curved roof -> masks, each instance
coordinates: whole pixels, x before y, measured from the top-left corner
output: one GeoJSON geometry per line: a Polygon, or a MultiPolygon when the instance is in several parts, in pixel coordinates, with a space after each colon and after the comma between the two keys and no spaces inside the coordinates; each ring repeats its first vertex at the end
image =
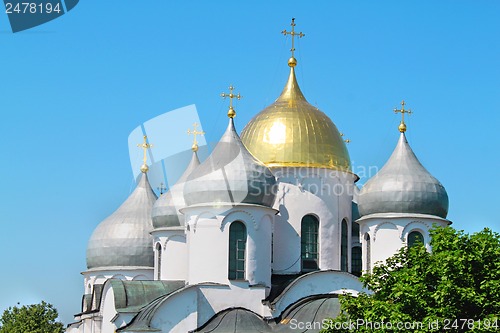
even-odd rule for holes
{"type": "Polygon", "coordinates": [[[182,226],[184,224],[181,218],[178,210],[186,205],[183,194],[184,183],[195,168],[201,165],[195,150],[192,155],[192,159],[184,172],[176,183],[154,203],[152,210],[152,219],[154,228],[182,226]]]}
{"type": "Polygon", "coordinates": [[[180,280],[176,281],[127,281],[115,279],[109,279],[112,289],[113,287],[115,308],[118,312],[131,313],[138,313],[142,308],[150,303],[154,300],[162,296],[168,295],[175,291],[185,287],[185,282],[180,280]]]}
{"type": "Polygon", "coordinates": [[[143,173],[136,188],[119,208],[111,215],[99,224],[94,231],[89,240],[87,248],[87,268],[90,269],[112,267],[154,267],[154,255],[152,243],[152,236],[148,233],[152,232],[151,211],[152,207],[157,198],[152,190],[148,181],[146,173],[143,173]]]}
{"type": "Polygon", "coordinates": [[[187,205],[228,203],[233,204],[244,203],[262,205],[270,207],[274,201],[276,193],[276,181],[270,170],[263,164],[249,153],[241,141],[234,127],[233,119],[230,117],[227,129],[209,157],[202,163],[189,175],[184,187],[184,198],[187,205]]]}
{"type": "Polygon", "coordinates": [[[291,332],[295,331],[289,323],[307,323],[310,325],[305,325],[299,332],[316,333],[320,332],[323,327],[323,320],[330,318],[336,318],[340,313],[340,302],[336,295],[315,295],[301,300],[293,304],[280,315],[281,320],[274,328],[274,332],[291,332]]]}
{"type": "Polygon", "coordinates": [[[443,185],[424,168],[415,155],[408,143],[404,133],[401,133],[397,146],[389,159],[381,170],[364,185],[359,194],[358,201],[359,212],[361,216],[380,213],[402,213],[425,214],[446,218],[448,210],[448,195],[443,185]]]}
{"type": "Polygon", "coordinates": [[[229,308],[218,313],[213,317],[204,325],[193,332],[216,333],[225,333],[229,332],[248,333],[259,333],[257,332],[269,333],[273,332],[270,326],[257,314],[249,310],[242,308],[229,308]]]}
{"type": "Polygon", "coordinates": [[[335,125],[328,116],[317,108],[308,103],[300,89],[295,76],[294,67],[291,66],[288,81],[281,94],[275,102],[260,112],[246,125],[241,134],[242,141],[252,154],[269,167],[313,167],[326,168],[344,171],[351,171],[351,164],[349,155],[344,141],[335,125]]]}

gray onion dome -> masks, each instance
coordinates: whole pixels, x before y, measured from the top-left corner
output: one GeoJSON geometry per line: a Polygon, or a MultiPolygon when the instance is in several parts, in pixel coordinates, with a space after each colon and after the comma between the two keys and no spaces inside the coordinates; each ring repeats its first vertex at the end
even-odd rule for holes
{"type": "Polygon", "coordinates": [[[157,198],[152,190],[147,178],[146,173],[142,173],[140,180],[136,188],[123,204],[110,216],[100,223],[94,231],[88,243],[87,252],[87,265],[88,269],[112,267],[154,267],[154,254],[152,244],[152,237],[150,233],[152,230],[151,213],[152,207],[157,198]]]}
{"type": "Polygon", "coordinates": [[[241,141],[234,127],[233,119],[231,117],[227,129],[209,157],[189,175],[184,187],[184,198],[187,205],[208,204],[221,204],[225,203],[236,204],[240,203],[255,204],[271,207],[275,199],[276,191],[276,180],[270,170],[262,163],[250,154],[241,141]]]}
{"type": "Polygon", "coordinates": [[[412,150],[407,141],[404,133],[401,133],[399,141],[393,153],[382,169],[366,183],[360,192],[358,199],[359,214],[362,216],[379,213],[410,213],[431,215],[446,218],[448,210],[448,195],[443,185],[426,170],[419,161],[412,150]]]}
{"type": "Polygon", "coordinates": [[[185,225],[184,224],[179,215],[179,209],[185,207],[185,203],[183,194],[184,184],[189,176],[195,168],[201,165],[195,150],[192,155],[192,158],[188,166],[177,182],[155,202],[152,211],[153,228],[173,227],[185,225]]]}

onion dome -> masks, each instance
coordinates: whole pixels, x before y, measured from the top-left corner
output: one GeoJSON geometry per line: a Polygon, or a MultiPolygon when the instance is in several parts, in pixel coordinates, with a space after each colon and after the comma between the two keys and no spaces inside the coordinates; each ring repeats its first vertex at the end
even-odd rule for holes
{"type": "Polygon", "coordinates": [[[138,184],[135,189],[122,205],[110,216],[100,223],[94,231],[88,243],[87,252],[87,265],[88,269],[119,267],[154,267],[154,257],[152,236],[150,234],[153,228],[151,220],[151,212],[153,205],[157,198],[150,185],[147,176],[147,166],[145,162],[141,168],[142,174],[138,184]]]}
{"type": "Polygon", "coordinates": [[[393,153],[382,169],[363,186],[358,198],[358,208],[361,216],[380,213],[399,213],[426,214],[446,218],[448,210],[448,195],[443,185],[424,168],[415,155],[407,141],[403,130],[400,124],[400,139],[393,153]]]}
{"type": "Polygon", "coordinates": [[[327,115],[307,102],[298,85],[295,74],[296,59],[292,57],[288,62],[290,69],[288,81],[281,94],[275,102],[260,112],[246,125],[241,134],[241,140],[252,154],[269,167],[313,167],[333,169],[350,172],[351,168],[350,158],[344,141],[336,126],[327,115]]]}
{"type": "Polygon", "coordinates": [[[230,117],[227,129],[209,157],[202,163],[189,175],[184,187],[184,198],[187,206],[202,204],[221,204],[225,203],[236,204],[242,203],[262,205],[271,207],[274,201],[276,193],[276,181],[270,170],[263,164],[249,153],[241,141],[234,127],[233,119],[235,112],[231,105],[228,115],[230,117]]]}
{"type": "Polygon", "coordinates": [[[175,227],[184,225],[179,216],[178,210],[183,207],[186,206],[183,194],[184,184],[189,176],[195,168],[199,166],[200,162],[196,153],[195,146],[193,146],[193,151],[192,158],[188,166],[177,182],[165,193],[157,200],[153,206],[152,213],[153,228],[175,227]]]}

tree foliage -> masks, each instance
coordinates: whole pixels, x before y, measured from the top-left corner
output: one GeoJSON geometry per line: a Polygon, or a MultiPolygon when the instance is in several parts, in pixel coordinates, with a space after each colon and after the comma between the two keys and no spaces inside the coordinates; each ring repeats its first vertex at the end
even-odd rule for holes
{"type": "Polygon", "coordinates": [[[57,321],[58,313],[56,309],[52,305],[43,301],[39,304],[36,304],[19,307],[15,306],[5,310],[0,318],[0,333],[63,333],[63,324],[57,321]]]}
{"type": "Polygon", "coordinates": [[[349,331],[349,324],[359,323],[363,325],[350,326],[350,331],[367,332],[391,332],[400,331],[429,332],[461,332],[465,331],[484,332],[500,332],[500,234],[487,229],[471,235],[449,228],[435,228],[430,232],[432,252],[427,252],[423,245],[402,249],[384,263],[374,266],[372,274],[363,275],[360,279],[373,294],[361,294],[357,297],[346,295],[340,296],[342,314],[330,322],[328,328],[323,332],[340,332],[349,331]],[[397,329],[396,325],[409,325],[402,329],[397,329]],[[380,323],[390,323],[390,325],[380,325],[380,323]],[[405,323],[418,323],[412,326],[405,323]]]}

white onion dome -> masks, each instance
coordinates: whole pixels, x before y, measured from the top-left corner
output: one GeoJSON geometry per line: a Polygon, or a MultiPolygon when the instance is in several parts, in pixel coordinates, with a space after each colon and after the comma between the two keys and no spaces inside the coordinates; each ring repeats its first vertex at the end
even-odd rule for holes
{"type": "Polygon", "coordinates": [[[157,198],[150,185],[145,172],[143,172],[136,188],[126,200],[116,211],[97,226],[89,240],[87,250],[87,265],[88,269],[115,267],[154,267],[154,255],[152,243],[153,243],[150,233],[153,229],[151,219],[151,212],[153,205],[157,198]]]}
{"type": "Polygon", "coordinates": [[[192,158],[187,168],[175,184],[154,203],[152,211],[152,219],[154,228],[172,227],[183,226],[184,224],[179,215],[179,209],[186,206],[183,194],[184,185],[188,177],[197,166],[201,165],[195,150],[192,155],[192,158]]]}
{"type": "Polygon", "coordinates": [[[364,185],[360,192],[358,199],[358,206],[360,215],[363,216],[380,213],[402,213],[425,214],[446,218],[448,211],[448,195],[443,185],[424,168],[415,155],[408,143],[405,136],[404,131],[402,131],[399,141],[393,153],[382,169],[364,185]]]}
{"type": "Polygon", "coordinates": [[[276,193],[276,180],[272,173],[265,165],[250,154],[241,141],[234,127],[233,116],[231,112],[227,129],[209,157],[190,174],[184,186],[184,198],[187,206],[203,204],[221,204],[225,203],[234,204],[244,203],[261,205],[271,207],[274,201],[276,193]]]}

